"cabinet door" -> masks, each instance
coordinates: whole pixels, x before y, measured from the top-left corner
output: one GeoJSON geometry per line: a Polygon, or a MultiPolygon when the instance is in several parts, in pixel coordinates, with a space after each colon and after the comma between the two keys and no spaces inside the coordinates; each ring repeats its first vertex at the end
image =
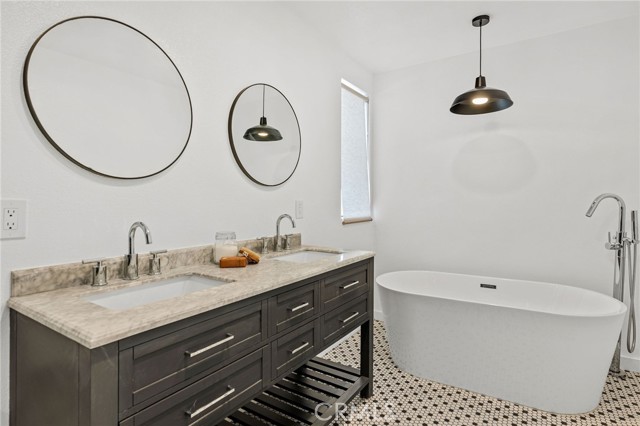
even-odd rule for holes
{"type": "Polygon", "coordinates": [[[263,309],[263,304],[259,302],[202,322],[135,346],[120,353],[121,387],[121,404],[131,404],[120,409],[137,405],[162,392],[191,378],[211,372],[229,363],[232,359],[247,353],[261,344],[266,338],[266,313],[263,309]]]}
{"type": "Polygon", "coordinates": [[[368,280],[367,265],[362,265],[352,268],[344,269],[326,278],[321,288],[321,296],[323,308],[323,312],[327,312],[361,295],[369,292],[371,286],[368,280]]]}
{"type": "Polygon", "coordinates": [[[321,322],[322,344],[324,347],[353,330],[363,319],[368,318],[368,300],[366,295],[364,295],[324,315],[321,322]]]}
{"type": "Polygon", "coordinates": [[[319,325],[317,320],[296,329],[272,342],[271,347],[271,369],[272,379],[278,378],[303,364],[307,360],[317,353],[317,349],[319,345],[319,325]]]}
{"type": "Polygon", "coordinates": [[[137,413],[132,417],[121,422],[122,426],[128,425],[143,426],[172,426],[205,425],[216,424],[230,414],[245,402],[261,392],[265,381],[265,374],[266,364],[263,355],[263,348],[248,355],[220,370],[206,377],[137,413]]]}
{"type": "Polygon", "coordinates": [[[319,282],[317,281],[296,289],[281,293],[270,298],[269,303],[270,330],[271,336],[288,329],[293,326],[301,323],[319,313],[319,282]]]}

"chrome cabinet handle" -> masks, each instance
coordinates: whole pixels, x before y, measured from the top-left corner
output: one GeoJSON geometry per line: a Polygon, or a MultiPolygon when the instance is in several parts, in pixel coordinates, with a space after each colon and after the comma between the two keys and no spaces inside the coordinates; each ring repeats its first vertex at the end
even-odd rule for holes
{"type": "Polygon", "coordinates": [[[309,302],[305,302],[305,303],[299,305],[293,308],[288,308],[289,311],[294,312],[301,309],[306,307],[309,306],[309,302]]]}
{"type": "Polygon", "coordinates": [[[227,333],[227,337],[221,340],[210,345],[200,349],[193,352],[189,351],[185,351],[185,355],[189,356],[190,358],[196,356],[212,349],[220,345],[229,341],[233,340],[235,337],[233,334],[227,333]]]}
{"type": "Polygon", "coordinates": [[[300,346],[292,350],[289,350],[290,354],[293,355],[300,351],[308,346],[309,346],[309,342],[302,342],[304,343],[300,346]]]}
{"type": "Polygon", "coordinates": [[[347,289],[358,284],[359,284],[359,280],[353,282],[352,283],[340,286],[340,289],[347,289]]]}
{"type": "Polygon", "coordinates": [[[344,324],[350,321],[355,318],[359,315],[359,312],[356,312],[347,318],[343,320],[341,320],[341,323],[344,324]]]}
{"type": "Polygon", "coordinates": [[[223,394],[219,397],[198,409],[192,412],[193,411],[185,411],[185,414],[189,416],[190,420],[191,419],[197,416],[209,408],[222,400],[235,392],[235,388],[231,388],[230,386],[226,386],[229,390],[223,394]]]}

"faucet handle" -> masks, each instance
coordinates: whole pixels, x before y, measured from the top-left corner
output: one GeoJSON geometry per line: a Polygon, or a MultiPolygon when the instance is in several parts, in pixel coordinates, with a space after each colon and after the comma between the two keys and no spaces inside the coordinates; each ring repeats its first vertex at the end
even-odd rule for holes
{"type": "Polygon", "coordinates": [[[292,242],[294,234],[288,234],[284,236],[285,240],[285,243],[284,250],[291,250],[292,242]]]}
{"type": "Polygon", "coordinates": [[[106,258],[99,258],[97,259],[82,260],[82,264],[94,264],[92,271],[92,286],[103,286],[107,284],[107,269],[103,262],[106,258]]]}
{"type": "Polygon", "coordinates": [[[161,263],[159,255],[167,252],[166,248],[162,250],[152,251],[150,253],[151,257],[150,262],[150,275],[158,275],[162,273],[161,267],[161,263]]]}
{"type": "Polygon", "coordinates": [[[266,237],[259,237],[255,239],[262,241],[262,247],[261,254],[268,254],[268,241],[270,237],[264,236],[266,237]]]}
{"type": "Polygon", "coordinates": [[[612,237],[612,233],[608,231],[608,236],[607,241],[605,244],[605,248],[609,250],[618,250],[622,247],[624,238],[626,234],[618,233],[620,232],[615,232],[615,234],[613,238],[612,237]]]}

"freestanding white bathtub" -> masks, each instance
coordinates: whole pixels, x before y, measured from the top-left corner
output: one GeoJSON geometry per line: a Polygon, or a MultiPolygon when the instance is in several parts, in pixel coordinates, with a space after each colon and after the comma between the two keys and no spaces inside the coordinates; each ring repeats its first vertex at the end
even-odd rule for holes
{"type": "Polygon", "coordinates": [[[392,357],[398,367],[414,375],[550,412],[572,414],[590,411],[598,405],[627,306],[613,298],[591,291],[563,285],[424,271],[399,271],[377,276],[385,324],[392,357]]]}

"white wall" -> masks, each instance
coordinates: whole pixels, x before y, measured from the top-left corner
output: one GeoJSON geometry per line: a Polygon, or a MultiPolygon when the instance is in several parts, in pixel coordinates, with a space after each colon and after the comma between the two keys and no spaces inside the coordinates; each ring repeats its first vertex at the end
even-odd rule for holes
{"type": "Polygon", "coordinates": [[[616,192],[624,197],[630,209],[640,207],[638,124],[638,18],[603,24],[485,51],[484,69],[490,86],[507,89],[516,103],[510,110],[483,116],[456,116],[447,111],[454,97],[472,87],[477,67],[477,53],[374,76],[345,57],[281,6],[273,3],[137,2],[1,2],[2,60],[1,198],[27,199],[29,203],[28,239],[1,241],[0,302],[2,313],[0,348],[1,425],[8,423],[8,314],[5,304],[10,292],[9,272],[15,269],[77,261],[84,258],[122,255],[126,250],[126,233],[133,220],[144,220],[153,231],[154,245],[137,244],[141,250],[184,247],[211,243],[215,231],[235,229],[241,239],[275,233],[275,220],[281,212],[293,213],[295,199],[305,200],[305,218],[297,222],[306,243],[377,250],[376,274],[398,269],[427,269],[556,282],[611,293],[612,255],[602,247],[607,231],[615,228],[615,208],[611,201],[602,204],[592,219],[583,217],[588,205],[599,192],[616,192]],[[194,126],[190,144],[180,160],[162,175],[139,181],[119,181],[95,176],[69,163],[43,139],[30,117],[21,88],[22,63],[31,44],[44,29],[65,18],[88,14],[101,15],[125,21],[147,34],[166,50],[183,74],[193,100],[194,126]],[[256,82],[268,82],[283,91],[296,110],[302,130],[302,158],[293,179],[276,189],[258,187],[245,178],[233,161],[226,134],[228,110],[239,89],[256,82]],[[340,225],[340,78],[347,79],[372,94],[374,223],[340,225]]]}
{"type": "Polygon", "coordinates": [[[2,240],[0,302],[2,311],[0,363],[2,424],[8,424],[9,318],[5,305],[10,293],[10,270],[77,261],[86,258],[121,255],[127,251],[127,232],[131,222],[142,220],[151,228],[154,244],[148,247],[138,241],[140,251],[210,244],[218,230],[236,230],[240,239],[275,234],[275,219],[283,212],[294,213],[294,199],[304,200],[305,218],[297,221],[305,243],[351,248],[373,249],[372,224],[342,226],[340,219],[340,79],[345,78],[370,92],[373,76],[354,63],[305,26],[283,6],[271,3],[137,2],[2,2],[2,88],[1,197],[28,200],[28,236],[24,240],[2,240]],[[22,63],[32,43],[41,32],[62,19],[82,15],[100,15],[124,21],[148,35],[166,51],[180,69],[191,94],[195,121],[190,143],[180,160],[160,176],[134,181],[121,181],[95,176],[75,166],[55,151],[38,131],[28,111],[21,88],[22,63]],[[245,178],[233,160],[227,137],[227,122],[230,105],[240,89],[257,82],[266,82],[283,91],[297,112],[302,134],[302,154],[297,171],[289,182],[275,189],[259,187],[245,178]]]}
{"type": "MultiPolygon", "coordinates": [[[[608,294],[612,293],[613,254],[603,248],[607,232],[616,228],[617,206],[613,200],[604,201],[591,219],[584,215],[594,197],[603,192],[615,192],[625,199],[629,209],[640,209],[638,164],[639,152],[638,16],[492,49],[485,51],[483,69],[489,86],[507,90],[514,101],[514,107],[497,113],[475,116],[458,116],[447,111],[456,95],[472,88],[477,71],[477,53],[466,55],[374,76],[374,174],[377,257],[377,274],[394,270],[421,269],[553,282],[586,288],[608,294]]],[[[633,367],[640,370],[640,351],[635,351],[633,367]]]]}

